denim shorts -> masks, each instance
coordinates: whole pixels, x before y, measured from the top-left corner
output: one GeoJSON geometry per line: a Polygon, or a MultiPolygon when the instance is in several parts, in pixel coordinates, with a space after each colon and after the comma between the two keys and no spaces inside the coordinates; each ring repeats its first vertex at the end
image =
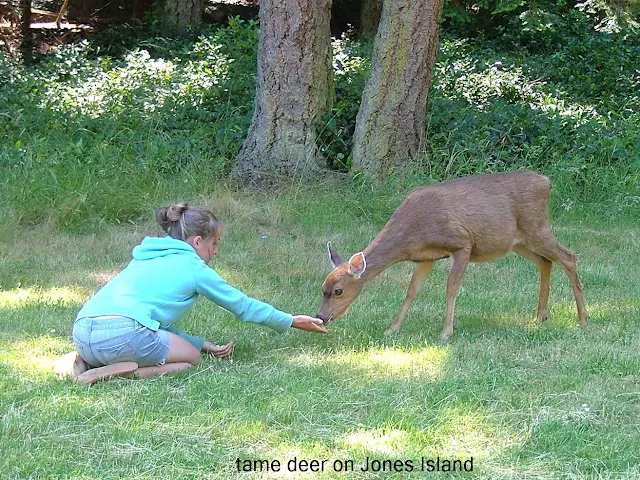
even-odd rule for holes
{"type": "Polygon", "coordinates": [[[126,361],[133,361],[142,366],[152,366],[164,364],[168,353],[170,341],[168,333],[164,330],[154,331],[142,325],[135,320],[127,317],[113,316],[111,317],[90,317],[80,318],[75,321],[73,329],[73,338],[77,351],[87,363],[93,367],[98,367],[126,361]]]}

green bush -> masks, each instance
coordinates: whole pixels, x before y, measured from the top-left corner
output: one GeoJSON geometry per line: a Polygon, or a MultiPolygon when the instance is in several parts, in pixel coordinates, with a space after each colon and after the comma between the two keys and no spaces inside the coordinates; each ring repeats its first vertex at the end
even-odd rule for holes
{"type": "Polygon", "coordinates": [[[167,197],[190,197],[210,190],[215,182],[228,172],[231,162],[241,145],[251,120],[258,32],[256,23],[232,19],[226,28],[209,28],[188,37],[164,38],[139,30],[135,49],[123,50],[112,41],[119,37],[131,42],[131,36],[109,33],[111,48],[104,46],[104,38],[59,47],[30,69],[5,60],[0,62],[0,167],[3,173],[1,183],[4,213],[27,223],[51,222],[65,229],[81,229],[93,224],[127,222],[147,214],[148,209],[167,197]]]}
{"type": "MultiPolygon", "coordinates": [[[[28,224],[46,222],[66,230],[79,230],[146,217],[150,209],[167,200],[206,195],[227,174],[250,126],[254,99],[258,24],[232,19],[227,27],[188,31],[182,36],[166,37],[146,27],[124,27],[91,40],[59,48],[41,58],[36,66],[27,68],[0,58],[0,215],[28,224]]],[[[426,122],[427,139],[423,163],[414,166],[408,182],[425,183],[473,173],[531,167],[553,176],[556,208],[577,212],[587,206],[608,215],[636,214],[640,205],[640,80],[637,63],[640,53],[638,37],[596,31],[587,16],[573,10],[561,19],[565,27],[544,32],[526,49],[519,48],[530,40],[526,31],[492,39],[455,35],[447,28],[442,34],[426,122]]],[[[372,45],[360,43],[347,35],[334,43],[336,104],[317,127],[319,143],[330,169],[348,171],[353,133],[361,96],[369,74],[372,45]]],[[[364,200],[372,189],[366,179],[356,178],[353,184],[364,200]]]]}
{"type": "Polygon", "coordinates": [[[369,75],[372,43],[361,44],[353,39],[353,32],[333,41],[334,69],[334,77],[336,101],[332,109],[321,120],[317,128],[320,150],[326,159],[328,168],[339,171],[347,171],[351,166],[351,159],[352,139],[355,128],[355,122],[364,88],[369,75]]]}

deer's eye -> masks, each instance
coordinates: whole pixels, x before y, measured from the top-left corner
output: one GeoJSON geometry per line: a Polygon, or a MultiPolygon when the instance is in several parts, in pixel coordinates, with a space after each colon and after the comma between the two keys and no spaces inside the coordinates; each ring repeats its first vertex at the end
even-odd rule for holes
{"type": "Polygon", "coordinates": [[[343,290],[341,289],[336,289],[334,292],[335,295],[338,296],[342,295],[343,294],[343,290]]]}

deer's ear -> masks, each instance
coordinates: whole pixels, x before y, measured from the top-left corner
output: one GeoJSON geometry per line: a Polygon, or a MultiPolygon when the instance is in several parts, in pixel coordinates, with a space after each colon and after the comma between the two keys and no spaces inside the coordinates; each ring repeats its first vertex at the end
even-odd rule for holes
{"type": "Polygon", "coordinates": [[[327,246],[331,262],[334,268],[344,264],[345,262],[343,258],[333,247],[330,241],[327,244],[327,246]]]}
{"type": "Polygon", "coordinates": [[[366,261],[363,252],[359,252],[351,257],[349,261],[349,268],[348,273],[356,278],[360,278],[364,272],[366,268],[366,261]]]}

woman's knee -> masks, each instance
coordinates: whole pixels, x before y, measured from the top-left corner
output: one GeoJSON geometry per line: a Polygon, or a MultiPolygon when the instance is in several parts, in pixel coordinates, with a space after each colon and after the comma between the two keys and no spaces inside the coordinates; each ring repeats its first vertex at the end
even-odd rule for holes
{"type": "Polygon", "coordinates": [[[201,359],[201,354],[194,346],[194,350],[195,352],[194,357],[187,361],[193,366],[197,366],[200,363],[201,359]]]}

